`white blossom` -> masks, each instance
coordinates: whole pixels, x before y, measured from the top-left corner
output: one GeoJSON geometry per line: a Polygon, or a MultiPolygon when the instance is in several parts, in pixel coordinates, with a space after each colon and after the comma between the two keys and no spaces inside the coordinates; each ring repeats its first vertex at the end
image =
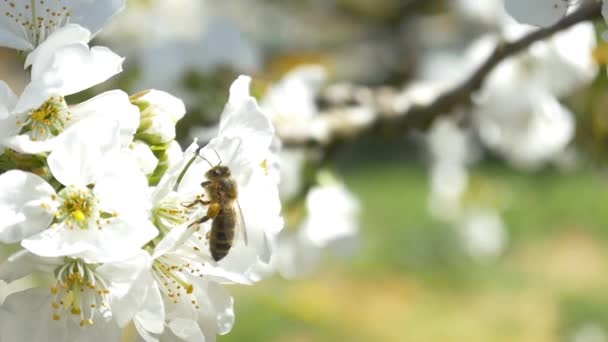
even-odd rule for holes
{"type": "Polygon", "coordinates": [[[127,94],[117,90],[103,93],[81,104],[71,107],[64,101],[65,96],[84,90],[105,80],[121,71],[122,58],[118,56],[108,49],[103,47],[88,48],[86,36],[89,32],[76,25],[70,24],[56,31],[41,45],[28,56],[27,62],[32,64],[32,79],[18,98],[4,82],[0,82],[1,93],[3,102],[1,107],[0,128],[1,144],[23,153],[37,153],[50,151],[57,137],[68,127],[85,118],[109,118],[120,121],[121,127],[121,138],[125,146],[129,144],[138,123],[138,115],[137,108],[129,103],[127,94]],[[54,42],[62,40],[62,44],[57,46],[54,42]]]}
{"type": "Polygon", "coordinates": [[[11,294],[0,307],[0,340],[47,341],[51,338],[55,341],[101,341],[116,340],[120,334],[120,328],[124,327],[144,304],[146,292],[141,290],[139,285],[148,273],[150,265],[150,256],[143,251],[129,259],[101,265],[86,263],[80,259],[58,258],[41,258],[23,250],[12,256],[0,266],[0,277],[8,282],[12,282],[34,271],[42,272],[51,282],[50,288],[33,288],[11,294]],[[37,325],[33,328],[23,323],[34,319],[37,325]]]}
{"type": "Polygon", "coordinates": [[[1,199],[0,212],[14,213],[15,221],[3,221],[0,227],[0,234],[4,242],[21,242],[24,247],[36,254],[49,257],[62,256],[80,257],[93,262],[119,259],[131,255],[156,235],[157,231],[149,221],[149,203],[147,197],[147,182],[134,160],[120,151],[118,123],[105,120],[88,120],[72,127],[63,135],[47,159],[52,176],[63,186],[57,193],[37,175],[21,171],[13,171],[0,175],[0,179],[9,195],[1,199]],[[15,203],[25,205],[17,208],[15,203]]]}
{"type": "Polygon", "coordinates": [[[286,74],[280,82],[271,86],[261,103],[263,110],[268,113],[276,128],[279,136],[300,137],[312,136],[324,140],[328,138],[329,130],[328,123],[319,117],[316,101],[316,97],[326,78],[326,73],[322,67],[316,65],[300,66],[286,74]]]}
{"type": "Polygon", "coordinates": [[[306,216],[296,232],[285,231],[280,236],[277,242],[276,252],[272,260],[275,268],[285,277],[290,278],[301,277],[312,273],[317,267],[320,261],[320,257],[322,249],[328,249],[337,254],[347,255],[353,252],[358,238],[359,227],[358,223],[360,206],[355,196],[342,184],[333,182],[313,187],[306,197],[306,216]]]}

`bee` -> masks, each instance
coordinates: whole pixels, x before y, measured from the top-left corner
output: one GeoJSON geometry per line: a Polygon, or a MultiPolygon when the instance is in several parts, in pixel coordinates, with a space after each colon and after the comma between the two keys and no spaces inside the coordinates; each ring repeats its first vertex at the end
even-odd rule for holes
{"type": "Polygon", "coordinates": [[[207,201],[203,195],[198,196],[196,200],[189,204],[184,204],[185,207],[193,207],[198,204],[208,206],[206,215],[194,222],[190,224],[190,227],[196,225],[212,220],[211,229],[207,236],[209,243],[210,254],[215,261],[219,261],[225,257],[232,247],[237,232],[241,232],[243,240],[247,245],[247,237],[243,218],[238,199],[238,189],[237,184],[231,176],[229,167],[220,165],[222,162],[217,151],[214,151],[218,157],[219,164],[215,165],[211,164],[208,160],[199,154],[200,148],[196,152],[196,156],[200,157],[208,163],[211,167],[205,174],[207,180],[201,183],[201,187],[204,188],[209,196],[207,201]]]}

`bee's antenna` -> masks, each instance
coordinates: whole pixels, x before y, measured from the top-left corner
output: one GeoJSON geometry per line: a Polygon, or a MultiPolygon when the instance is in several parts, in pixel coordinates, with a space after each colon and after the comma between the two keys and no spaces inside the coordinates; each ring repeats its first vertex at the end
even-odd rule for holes
{"type": "Polygon", "coordinates": [[[206,158],[198,153],[205,147],[201,146],[200,147],[199,146],[195,152],[195,155],[201,158],[205,161],[212,167],[213,167],[213,164],[209,162],[206,158]]]}
{"type": "Polygon", "coordinates": [[[216,166],[220,166],[222,164],[222,160],[218,153],[214,148],[213,150],[215,153],[219,161],[219,164],[216,166]]]}

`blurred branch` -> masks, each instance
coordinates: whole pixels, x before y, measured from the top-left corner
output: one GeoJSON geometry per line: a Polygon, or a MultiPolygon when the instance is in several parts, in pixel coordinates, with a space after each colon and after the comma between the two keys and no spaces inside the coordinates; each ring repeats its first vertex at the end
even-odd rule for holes
{"type": "MultiPolygon", "coordinates": [[[[601,2],[594,1],[590,4],[583,6],[565,17],[553,26],[539,29],[513,42],[503,42],[498,44],[490,55],[467,80],[454,88],[443,93],[428,105],[414,105],[399,111],[393,106],[389,105],[391,96],[395,99],[401,91],[397,89],[382,88],[374,89],[352,86],[352,92],[363,92],[369,95],[370,101],[366,101],[365,105],[371,105],[375,112],[374,118],[367,123],[346,134],[331,132],[329,140],[322,140],[312,137],[281,137],[284,145],[288,147],[322,147],[325,153],[322,159],[326,160],[340,146],[352,139],[357,139],[368,136],[399,136],[413,129],[426,130],[437,117],[454,113],[456,109],[471,106],[471,96],[482,86],[484,81],[494,68],[504,60],[523,51],[536,42],[548,38],[554,34],[580,23],[601,18],[601,2]]],[[[328,102],[327,105],[330,111],[335,104],[328,102]]],[[[353,94],[352,98],[358,97],[353,94]]]]}

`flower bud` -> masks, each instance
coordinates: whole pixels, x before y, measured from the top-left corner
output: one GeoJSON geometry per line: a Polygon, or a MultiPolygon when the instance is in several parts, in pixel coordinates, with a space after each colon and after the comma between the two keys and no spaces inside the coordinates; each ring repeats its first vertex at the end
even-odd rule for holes
{"type": "Polygon", "coordinates": [[[158,159],[158,163],[153,173],[148,176],[149,183],[156,186],[166,171],[181,160],[183,156],[183,153],[180,146],[176,141],[173,141],[168,144],[162,147],[158,146],[155,150],[154,153],[157,159],[158,159]]]}
{"type": "Polygon", "coordinates": [[[140,124],[135,137],[151,145],[160,145],[168,143],[175,139],[175,124],[185,115],[185,105],[181,100],[165,92],[156,90],[147,90],[138,93],[131,96],[131,102],[139,108],[141,116],[140,124]]]}

